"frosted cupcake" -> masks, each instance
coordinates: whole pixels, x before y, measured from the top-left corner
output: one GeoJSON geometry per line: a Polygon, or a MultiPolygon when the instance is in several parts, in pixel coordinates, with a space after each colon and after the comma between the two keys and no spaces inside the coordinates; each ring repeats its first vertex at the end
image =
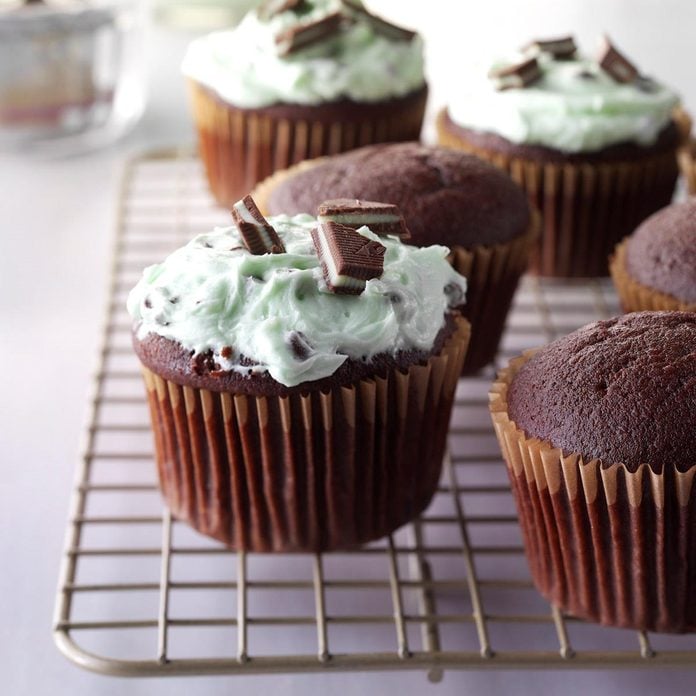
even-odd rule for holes
{"type": "Polygon", "coordinates": [[[644,75],[605,38],[594,59],[579,53],[571,36],[559,39],[533,42],[512,60],[494,65],[489,74],[452,97],[447,109],[438,114],[439,142],[475,153],[508,171],[526,190],[534,206],[542,213],[543,229],[533,266],[541,275],[567,277],[607,275],[607,258],[617,242],[632,231],[645,217],[671,202],[678,171],[676,153],[689,128],[688,119],[678,110],[679,98],[671,89],[644,75]]]}
{"type": "Polygon", "coordinates": [[[235,205],[236,225],[198,236],[163,262],[148,268],[127,301],[134,324],[134,346],[143,366],[151,412],[160,482],[165,500],[175,515],[233,548],[260,551],[313,551],[351,547],[387,534],[419,514],[431,500],[438,483],[454,391],[468,342],[468,325],[454,309],[467,283],[447,262],[447,247],[415,248],[402,243],[392,227],[385,229],[367,213],[352,227],[306,215],[263,218],[249,197],[235,205]]]}
{"type": "Polygon", "coordinates": [[[472,336],[464,366],[464,374],[474,374],[494,359],[518,282],[528,265],[530,251],[538,233],[538,216],[532,212],[522,189],[500,170],[476,157],[446,148],[410,143],[373,145],[337,156],[305,162],[275,174],[257,186],[254,196],[263,212],[317,213],[327,198],[334,197],[386,201],[396,204],[403,214],[411,234],[409,242],[416,246],[443,244],[451,249],[450,261],[457,271],[466,277],[468,282],[466,298],[462,298],[461,313],[471,324],[472,336]]]}
{"type": "Polygon", "coordinates": [[[421,128],[427,93],[423,70],[423,46],[420,36],[387,22],[365,10],[357,0],[289,0],[263,3],[259,9],[249,13],[236,29],[209,34],[191,43],[181,68],[189,84],[200,149],[212,193],[220,204],[229,206],[272,172],[311,157],[341,152],[370,143],[418,139],[421,128]]]}

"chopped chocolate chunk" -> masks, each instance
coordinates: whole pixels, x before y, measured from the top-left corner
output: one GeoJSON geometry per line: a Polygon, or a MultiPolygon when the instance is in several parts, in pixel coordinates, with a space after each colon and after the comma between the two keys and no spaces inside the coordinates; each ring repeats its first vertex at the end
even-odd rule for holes
{"type": "Polygon", "coordinates": [[[151,309],[153,305],[152,304],[151,298],[149,296],[147,297],[146,297],[144,301],[144,305],[147,309],[151,309]]]}
{"type": "Polygon", "coordinates": [[[264,21],[268,21],[279,14],[283,12],[291,10],[297,12],[303,11],[308,4],[305,0],[265,0],[259,7],[257,11],[259,18],[264,21]]]}
{"type": "Polygon", "coordinates": [[[386,249],[383,245],[360,234],[350,227],[333,222],[324,222],[312,231],[312,239],[322,266],[325,280],[329,289],[334,293],[349,294],[360,294],[364,290],[367,280],[382,276],[384,256],[386,249]]]}
{"type": "Polygon", "coordinates": [[[220,349],[220,354],[223,358],[228,359],[232,357],[233,351],[232,347],[230,346],[223,346],[221,350],[220,349]]]}
{"type": "Polygon", "coordinates": [[[402,214],[396,205],[355,199],[342,198],[324,201],[317,209],[319,222],[334,222],[348,226],[354,229],[366,226],[374,233],[382,236],[387,235],[393,235],[405,239],[410,238],[410,233],[406,225],[402,214]]]}
{"type": "Polygon", "coordinates": [[[629,83],[634,81],[638,76],[638,70],[632,63],[615,48],[607,36],[604,35],[597,60],[598,64],[616,81],[622,83],[629,83]]]}
{"type": "Polygon", "coordinates": [[[564,60],[572,58],[578,50],[572,35],[546,40],[535,40],[526,45],[522,50],[526,55],[535,57],[542,53],[546,53],[551,55],[558,60],[564,60]]]}
{"type": "Polygon", "coordinates": [[[241,200],[235,203],[231,211],[232,216],[244,243],[249,252],[255,255],[261,255],[269,253],[285,253],[285,248],[276,231],[261,214],[251,196],[247,195],[241,200]]]}
{"type": "Polygon", "coordinates": [[[497,90],[503,90],[513,88],[522,88],[538,80],[541,76],[541,71],[536,57],[527,59],[515,64],[499,68],[492,69],[488,75],[497,90]]]}
{"type": "Polygon", "coordinates": [[[275,40],[278,55],[283,56],[288,55],[331,37],[337,33],[340,28],[343,18],[340,12],[335,12],[315,21],[293,26],[276,35],[275,40]]]}
{"type": "Polygon", "coordinates": [[[313,349],[306,337],[302,332],[293,331],[289,334],[288,341],[289,345],[293,352],[293,355],[299,360],[305,360],[313,353],[313,349]]]}
{"type": "Polygon", "coordinates": [[[359,0],[342,0],[342,4],[348,12],[350,16],[362,18],[368,22],[374,32],[394,41],[410,41],[416,36],[415,32],[406,29],[393,24],[384,19],[373,14],[367,10],[359,0]]]}

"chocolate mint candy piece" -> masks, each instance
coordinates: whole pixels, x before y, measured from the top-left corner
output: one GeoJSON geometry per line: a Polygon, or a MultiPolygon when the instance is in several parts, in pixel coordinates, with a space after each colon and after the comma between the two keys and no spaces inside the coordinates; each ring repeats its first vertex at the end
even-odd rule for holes
{"type": "Polygon", "coordinates": [[[359,0],[342,0],[342,3],[348,12],[349,16],[363,19],[367,21],[375,33],[379,34],[390,40],[397,41],[411,41],[416,35],[416,33],[393,24],[373,14],[367,10],[359,0]]]}
{"type": "Polygon", "coordinates": [[[312,239],[319,258],[328,288],[334,293],[349,294],[360,294],[364,290],[367,280],[382,276],[384,256],[386,249],[383,245],[360,234],[350,227],[333,222],[324,222],[312,231],[312,239]]]}
{"type": "Polygon", "coordinates": [[[537,59],[533,57],[512,65],[493,69],[489,73],[489,77],[493,82],[496,89],[501,90],[513,88],[522,88],[532,83],[541,77],[541,71],[537,59]]]}
{"type": "Polygon", "coordinates": [[[355,199],[334,199],[323,202],[318,208],[318,221],[323,222],[335,222],[356,229],[365,225],[374,233],[380,235],[394,235],[404,239],[410,238],[410,233],[400,212],[396,205],[355,199]]]}
{"type": "Polygon", "coordinates": [[[331,37],[339,31],[343,17],[338,11],[313,22],[295,25],[276,35],[275,39],[278,55],[285,56],[331,37]]]}
{"type": "Polygon", "coordinates": [[[267,0],[261,4],[257,11],[259,17],[264,21],[268,21],[277,15],[289,10],[300,11],[304,9],[304,5],[307,5],[306,0],[267,0]]]}
{"type": "Polygon", "coordinates": [[[567,36],[545,40],[535,40],[526,45],[522,50],[526,55],[533,56],[537,56],[541,53],[547,53],[551,55],[556,59],[561,60],[572,58],[575,54],[577,49],[573,36],[567,36]]]}
{"type": "Polygon", "coordinates": [[[269,253],[284,253],[285,249],[283,243],[275,230],[261,214],[251,196],[247,195],[241,200],[234,204],[231,213],[244,244],[252,255],[261,255],[269,253]]]}
{"type": "Polygon", "coordinates": [[[618,82],[623,83],[629,83],[634,81],[638,76],[638,70],[632,63],[615,48],[607,36],[604,36],[597,59],[598,64],[618,82]]]}

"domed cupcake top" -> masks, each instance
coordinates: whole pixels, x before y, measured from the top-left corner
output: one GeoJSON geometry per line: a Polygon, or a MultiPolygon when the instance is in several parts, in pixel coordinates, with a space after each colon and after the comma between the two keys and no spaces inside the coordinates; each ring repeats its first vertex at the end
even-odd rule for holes
{"type": "Polygon", "coordinates": [[[628,142],[646,146],[654,144],[662,130],[670,123],[673,109],[678,103],[678,97],[672,90],[645,76],[605,38],[596,57],[586,57],[576,51],[572,37],[564,37],[558,40],[533,42],[511,59],[495,63],[487,75],[483,71],[464,88],[454,90],[447,110],[454,124],[474,130],[493,133],[518,144],[543,146],[570,153],[596,151],[612,145],[628,142]]]}
{"type": "Polygon", "coordinates": [[[391,24],[369,13],[359,0],[303,0],[296,2],[266,2],[257,10],[250,12],[234,30],[215,32],[193,41],[189,47],[182,65],[182,72],[216,92],[221,99],[241,108],[258,108],[280,103],[309,105],[348,99],[360,102],[372,102],[404,96],[423,87],[424,83],[422,40],[418,35],[391,24]]]}
{"type": "Polygon", "coordinates": [[[628,240],[626,246],[626,269],[635,280],[642,284],[687,302],[696,302],[696,198],[690,198],[684,202],[670,206],[656,213],[642,223],[628,240]]]}
{"type": "Polygon", "coordinates": [[[402,212],[411,235],[410,243],[417,245],[442,244],[469,248],[505,242],[526,232],[530,222],[529,204],[522,190],[506,175],[491,165],[473,156],[440,147],[427,147],[413,142],[370,146],[331,158],[279,180],[270,192],[267,203],[270,212],[315,213],[323,200],[329,197],[361,198],[395,203],[402,212]]]}
{"type": "Polygon", "coordinates": [[[182,346],[194,364],[201,361],[214,372],[267,373],[285,387],[329,377],[349,358],[364,363],[381,354],[396,355],[401,351],[431,351],[445,323],[450,307],[461,305],[467,281],[445,261],[449,250],[442,246],[418,248],[403,244],[397,236],[378,236],[363,225],[346,226],[329,220],[319,221],[310,215],[277,216],[264,220],[246,199],[235,206],[237,225],[200,235],[159,264],[148,267],[128,298],[128,310],[134,320],[136,340],[141,341],[154,334],[182,346]]]}
{"type": "Polygon", "coordinates": [[[577,452],[587,461],[598,457],[604,464],[623,463],[632,471],[645,462],[658,472],[664,461],[672,462],[682,471],[696,462],[696,313],[678,312],[642,312],[588,325],[544,347],[522,366],[510,385],[507,396],[509,417],[526,435],[544,440],[568,453],[577,452]]]}

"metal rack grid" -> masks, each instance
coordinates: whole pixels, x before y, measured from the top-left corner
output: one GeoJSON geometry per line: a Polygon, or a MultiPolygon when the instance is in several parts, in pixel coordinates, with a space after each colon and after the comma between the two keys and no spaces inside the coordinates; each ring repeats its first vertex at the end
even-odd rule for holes
{"type": "MultiPolygon", "coordinates": [[[[140,157],[129,165],[124,177],[112,281],[100,363],[96,373],[83,456],[78,468],[57,597],[54,635],[59,648],[78,665],[95,671],[124,676],[407,669],[425,669],[433,682],[440,679],[444,669],[546,668],[696,666],[696,636],[658,636],[596,626],[568,617],[548,605],[533,588],[523,553],[512,497],[488,415],[487,390],[494,372],[492,367],[478,377],[460,380],[450,434],[450,453],[438,493],[423,516],[390,537],[353,551],[318,555],[262,555],[231,552],[172,518],[158,496],[147,410],[137,362],[130,348],[130,324],[124,308],[126,295],[146,265],[156,261],[200,231],[228,223],[227,212],[214,206],[207,192],[200,164],[189,152],[140,157]]],[[[619,312],[609,282],[572,283],[542,282],[526,277],[518,292],[501,348],[500,361],[600,317],[619,312]]]]}

